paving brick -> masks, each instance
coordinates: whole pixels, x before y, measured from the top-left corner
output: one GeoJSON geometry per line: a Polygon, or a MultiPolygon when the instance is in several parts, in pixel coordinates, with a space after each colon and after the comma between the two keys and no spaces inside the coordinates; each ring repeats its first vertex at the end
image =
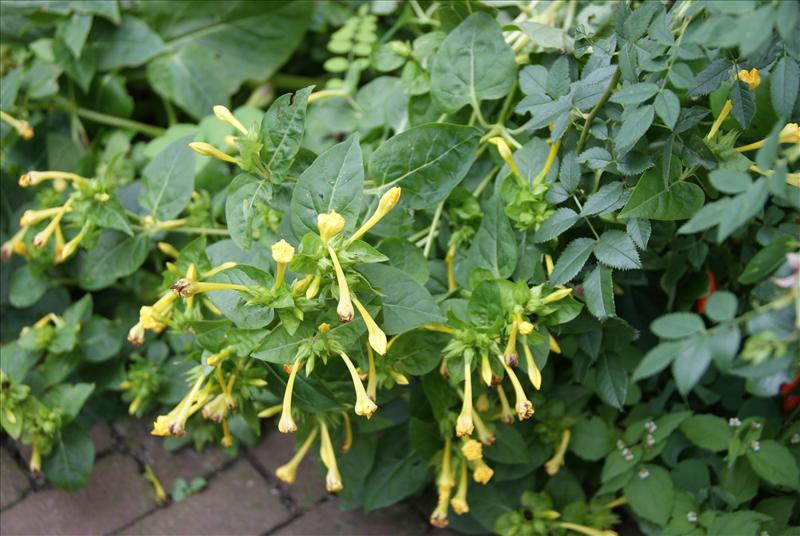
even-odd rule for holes
{"type": "Polygon", "coordinates": [[[252,451],[255,458],[270,473],[280,489],[289,493],[298,509],[305,510],[311,508],[327,495],[324,477],[320,472],[319,465],[316,459],[317,454],[314,449],[310,450],[298,468],[295,484],[287,485],[279,481],[274,475],[276,469],[291,459],[295,451],[295,434],[283,434],[274,429],[266,429],[262,441],[252,451]]]}
{"type": "Polygon", "coordinates": [[[163,446],[164,439],[150,434],[151,421],[146,419],[126,419],[116,422],[113,426],[129,450],[135,457],[151,467],[168,492],[172,489],[172,482],[177,478],[182,478],[188,481],[199,476],[207,476],[215,471],[232,459],[218,448],[211,446],[198,453],[190,446],[175,453],[167,452],[163,446]]]}
{"type": "Polygon", "coordinates": [[[98,461],[84,487],[73,492],[51,489],[31,494],[22,501],[3,512],[0,518],[0,531],[4,536],[64,534],[83,535],[106,534],[133,521],[154,507],[151,490],[141,476],[134,460],[121,454],[113,454],[98,461]]]}
{"type": "Polygon", "coordinates": [[[115,442],[108,424],[101,422],[93,426],[90,431],[90,435],[94,445],[96,454],[103,454],[112,448],[115,442]]]}
{"type": "Polygon", "coordinates": [[[290,519],[290,514],[280,501],[280,497],[270,489],[269,485],[247,461],[241,459],[233,466],[221,472],[211,481],[205,490],[183,501],[157,511],[121,531],[122,534],[139,535],[165,534],[174,535],[236,535],[261,534],[290,519]]]}
{"type": "Polygon", "coordinates": [[[4,509],[11,504],[19,500],[30,487],[30,481],[11,456],[5,449],[0,448],[0,509],[4,509]]]}
{"type": "Polygon", "coordinates": [[[294,536],[333,536],[342,535],[353,536],[384,535],[401,536],[407,535],[414,536],[428,533],[430,529],[429,525],[409,506],[405,504],[400,504],[365,514],[361,510],[340,511],[337,500],[330,500],[309,511],[289,524],[282,527],[273,534],[279,535],[294,536]]]}

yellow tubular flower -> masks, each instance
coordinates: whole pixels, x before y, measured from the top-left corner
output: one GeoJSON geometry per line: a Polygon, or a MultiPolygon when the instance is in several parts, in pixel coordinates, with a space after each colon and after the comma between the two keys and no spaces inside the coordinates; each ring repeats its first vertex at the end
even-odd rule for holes
{"type": "Polygon", "coordinates": [[[33,241],[33,245],[38,249],[42,249],[49,241],[53,234],[59,226],[61,220],[66,212],[70,210],[69,207],[72,201],[71,197],[53,217],[45,229],[34,236],[33,241]]]}
{"type": "Polygon", "coordinates": [[[573,523],[565,522],[558,522],[558,527],[576,532],[577,532],[586,536],[619,536],[614,530],[601,530],[573,523]]]}
{"type": "Polygon", "coordinates": [[[533,184],[538,184],[542,182],[545,178],[550,170],[554,162],[560,147],[561,140],[556,140],[551,146],[544,166],[542,170],[533,180],[533,184]]]}
{"type": "Polygon", "coordinates": [[[451,488],[455,486],[455,482],[451,468],[451,438],[446,438],[442,452],[442,456],[440,472],[437,478],[437,487],[442,488],[451,488]]]}
{"type": "Polygon", "coordinates": [[[207,362],[208,366],[216,366],[231,355],[234,351],[234,347],[230,346],[208,357],[207,362]]]}
{"type": "Polygon", "coordinates": [[[346,412],[342,412],[343,428],[344,428],[345,436],[342,444],[339,449],[342,454],[347,454],[352,446],[353,437],[352,428],[349,416],[346,412]]]}
{"type": "Polygon", "coordinates": [[[335,211],[331,211],[330,213],[322,213],[317,216],[317,225],[323,244],[327,244],[329,240],[342,231],[346,223],[343,217],[335,211]]]}
{"type": "Polygon", "coordinates": [[[168,496],[161,483],[156,476],[149,465],[146,464],[144,476],[147,481],[152,485],[155,495],[156,502],[160,505],[165,505],[169,500],[168,496]]]}
{"type": "Polygon", "coordinates": [[[501,383],[498,383],[496,388],[501,405],[501,421],[507,424],[510,424],[514,422],[514,414],[510,407],[507,397],[501,383]]]}
{"type": "Polygon", "coordinates": [[[459,472],[460,474],[458,488],[455,497],[450,502],[450,504],[456,514],[459,515],[469,512],[469,507],[467,502],[468,470],[466,460],[462,460],[460,466],[459,472]]]}
{"type": "Polygon", "coordinates": [[[516,348],[516,336],[518,329],[518,325],[516,321],[512,321],[511,330],[507,344],[503,355],[505,363],[510,366],[516,366],[518,362],[518,356],[516,348]]]}
{"type": "Polygon", "coordinates": [[[500,359],[509,378],[514,388],[516,399],[515,408],[519,420],[524,420],[531,417],[534,413],[534,409],[532,403],[528,400],[520,382],[513,370],[507,365],[503,359],[500,359]]]}
{"type": "Polygon", "coordinates": [[[624,495],[620,497],[611,501],[603,506],[604,509],[613,509],[623,505],[627,504],[627,499],[624,495]]]}
{"type": "Polygon", "coordinates": [[[458,286],[455,275],[454,266],[454,261],[456,253],[456,245],[454,242],[448,249],[445,259],[447,270],[448,292],[452,292],[458,288],[458,286]]]}
{"type": "Polygon", "coordinates": [[[545,463],[545,470],[549,476],[554,476],[565,463],[565,455],[571,436],[571,431],[567,429],[562,432],[562,437],[558,448],[552,458],[545,463]]]}
{"type": "Polygon", "coordinates": [[[367,394],[369,398],[375,402],[377,401],[377,378],[375,362],[372,349],[369,345],[367,346],[368,362],[369,369],[368,373],[367,394]]]}
{"type": "Polygon", "coordinates": [[[223,122],[231,125],[241,132],[243,134],[248,134],[247,130],[238,119],[236,119],[232,112],[226,107],[221,105],[220,105],[215,105],[213,108],[213,112],[218,119],[223,122]]]}
{"type": "Polygon", "coordinates": [[[271,246],[272,256],[277,265],[277,269],[274,288],[278,288],[282,285],[284,278],[287,265],[293,258],[295,250],[289,243],[284,240],[281,240],[271,246]]]}
{"type": "Polygon", "coordinates": [[[471,435],[474,429],[473,418],[472,390],[471,379],[471,362],[464,356],[464,394],[461,412],[457,418],[456,427],[456,436],[461,437],[471,435]]]}
{"type": "MultiPolygon", "coordinates": [[[[783,128],[779,134],[779,143],[794,144],[800,143],[800,126],[796,123],[788,123],[783,128]]],[[[767,139],[764,139],[753,143],[735,148],[735,151],[740,152],[746,152],[752,150],[761,148],[765,143],[767,139]]]]}
{"type": "Polygon", "coordinates": [[[65,246],[65,241],[63,233],[60,225],[56,226],[54,236],[55,234],[54,253],[55,251],[54,259],[56,264],[57,264],[65,246]]]}
{"type": "Polygon", "coordinates": [[[197,398],[201,385],[205,379],[205,375],[200,375],[189,392],[169,414],[159,416],[155,422],[151,434],[161,436],[172,435],[178,437],[184,436],[185,431],[185,424],[187,420],[197,409],[196,405],[192,405],[199,399],[197,398]]]}
{"type": "Polygon", "coordinates": [[[518,320],[518,330],[520,335],[525,336],[529,335],[533,332],[534,328],[533,324],[527,321],[522,321],[520,316],[518,320]]]}
{"type": "Polygon", "coordinates": [[[344,352],[340,352],[341,357],[345,363],[350,373],[356,395],[355,413],[360,416],[364,416],[370,418],[378,408],[376,404],[368,397],[361,380],[351,360],[344,352]]]}
{"type": "Polygon", "coordinates": [[[217,423],[220,423],[227,417],[229,410],[236,406],[236,402],[229,393],[223,392],[218,395],[211,401],[204,405],[202,409],[201,414],[204,419],[211,420],[217,423]]]}
{"type": "Polygon", "coordinates": [[[565,298],[572,293],[572,288],[563,288],[554,291],[541,300],[541,304],[548,304],[565,298]]]}
{"type": "Polygon", "coordinates": [[[494,444],[496,440],[496,436],[489,430],[478,413],[473,413],[473,418],[476,430],[480,441],[483,445],[490,446],[494,444]]]}
{"type": "Polygon", "coordinates": [[[438,492],[438,499],[436,508],[431,514],[429,520],[430,524],[437,528],[445,528],[449,525],[448,516],[448,507],[450,496],[452,491],[452,487],[439,487],[438,492]]]}
{"type": "Polygon", "coordinates": [[[237,263],[232,261],[228,261],[210,269],[202,274],[202,279],[207,279],[219,273],[235,267],[237,266],[237,263]]]}
{"type": "Polygon", "coordinates": [[[190,148],[201,155],[208,156],[230,163],[237,163],[237,160],[233,157],[221,151],[210,144],[203,142],[193,142],[189,144],[190,148]]]}
{"type": "Polygon", "coordinates": [[[316,297],[319,291],[320,286],[321,282],[321,274],[316,274],[313,278],[305,293],[306,298],[310,300],[316,297]]]}
{"type": "Polygon", "coordinates": [[[28,252],[23,240],[28,228],[22,227],[7,241],[0,246],[0,260],[5,261],[3,262],[10,260],[15,253],[17,254],[24,255],[28,252]]]}
{"type": "Polygon", "coordinates": [[[732,108],[732,102],[729,98],[725,103],[719,115],[715,120],[711,128],[707,134],[705,139],[710,140],[714,138],[722,124],[728,116],[732,108]]]}
{"type": "Polygon", "coordinates": [[[385,355],[387,351],[387,341],[385,333],[383,332],[357,298],[353,297],[352,302],[358,310],[362,317],[366,325],[368,332],[368,338],[370,346],[381,356],[385,355]]]}
{"type": "Polygon", "coordinates": [[[233,436],[231,435],[227,419],[222,420],[223,433],[223,437],[220,444],[225,449],[229,448],[233,446],[233,436]]]}
{"type": "Polygon", "coordinates": [[[388,373],[392,378],[398,385],[409,385],[409,380],[407,376],[401,373],[394,370],[389,370],[388,373]]]}
{"type": "Polygon", "coordinates": [[[303,294],[308,288],[313,278],[313,274],[309,274],[301,279],[296,280],[292,283],[291,287],[291,291],[293,296],[299,296],[303,294]]]}
{"type": "Polygon", "coordinates": [[[301,446],[290,460],[290,461],[276,469],[275,474],[281,481],[290,484],[294,483],[296,477],[297,469],[313,443],[318,433],[318,427],[315,427],[303,442],[301,446]]]}
{"type": "Polygon", "coordinates": [[[245,285],[226,283],[202,282],[195,282],[188,278],[182,278],[170,287],[178,296],[186,298],[198,294],[214,291],[224,290],[247,291],[251,288],[245,285]]]}
{"type": "Polygon", "coordinates": [[[278,404],[271,406],[264,409],[256,415],[260,418],[269,418],[274,416],[281,412],[282,408],[282,404],[278,404]]]}
{"type": "Polygon", "coordinates": [[[27,209],[20,218],[19,223],[20,227],[28,227],[36,224],[46,219],[51,218],[61,212],[62,207],[53,207],[53,208],[34,210],[27,209]]]}
{"type": "Polygon", "coordinates": [[[554,268],[554,265],[553,260],[551,255],[545,253],[544,257],[546,270],[548,277],[551,275],[554,268]]]}
{"type": "Polygon", "coordinates": [[[549,347],[551,351],[557,354],[561,354],[561,349],[558,343],[555,338],[551,335],[549,335],[549,347]]]}
{"type": "Polygon", "coordinates": [[[32,474],[37,475],[41,473],[41,462],[42,464],[41,453],[37,443],[34,435],[34,439],[32,442],[32,451],[31,458],[29,462],[29,469],[32,474]]]}
{"type": "Polygon", "coordinates": [[[487,387],[492,385],[492,376],[493,376],[489,358],[488,353],[484,352],[481,358],[481,378],[483,382],[487,387]]]}
{"type": "Polygon", "coordinates": [[[448,334],[453,334],[454,330],[451,328],[442,324],[434,323],[425,323],[422,327],[428,330],[448,334]]]}
{"type": "Polygon", "coordinates": [[[335,493],[342,490],[343,486],[331,440],[327,427],[324,421],[320,421],[321,436],[321,457],[328,469],[326,476],[326,488],[328,492],[335,493]],[[322,454],[323,449],[325,454],[322,454]]]}
{"type": "Polygon", "coordinates": [[[401,187],[393,187],[383,195],[375,212],[364,222],[360,228],[347,239],[346,244],[350,244],[361,237],[375,225],[390,211],[394,208],[400,199],[401,191],[401,187]]]}
{"type": "Polygon", "coordinates": [[[533,357],[527,341],[527,336],[523,340],[523,347],[526,359],[529,380],[536,390],[541,390],[542,375],[533,357]]]}
{"type": "Polygon", "coordinates": [[[127,339],[131,344],[138,347],[142,344],[144,340],[145,330],[143,325],[141,321],[135,324],[129,331],[127,339]]]}
{"type": "Polygon", "coordinates": [[[292,366],[284,394],[281,417],[279,421],[278,428],[281,433],[292,433],[297,430],[297,426],[292,417],[292,392],[296,376],[302,364],[302,359],[297,358],[292,366]]]}
{"type": "Polygon", "coordinates": [[[464,441],[460,450],[467,460],[472,461],[482,458],[482,443],[473,439],[469,439],[464,441]]]}
{"type": "Polygon", "coordinates": [[[522,176],[514,161],[511,150],[504,138],[498,136],[489,139],[488,141],[496,146],[499,154],[508,166],[514,175],[521,178],[522,176]]]}
{"type": "Polygon", "coordinates": [[[175,259],[179,257],[180,253],[176,248],[167,242],[158,242],[157,245],[158,249],[163,253],[175,259]]]}
{"type": "Polygon", "coordinates": [[[91,227],[91,223],[86,222],[79,233],[68,242],[64,246],[55,260],[56,264],[62,263],[69,259],[75,252],[85,236],[91,227]]]}
{"type": "Polygon", "coordinates": [[[19,177],[18,184],[23,188],[37,185],[46,180],[55,180],[72,181],[78,183],[90,180],[74,173],[57,171],[45,171],[41,172],[37,171],[29,171],[19,177]]]}
{"type": "Polygon", "coordinates": [[[29,140],[33,138],[34,134],[34,130],[26,120],[18,119],[5,112],[0,109],[0,119],[8,124],[15,129],[18,135],[25,140],[29,140]]]}
{"type": "Polygon", "coordinates": [[[740,70],[737,75],[737,79],[747,84],[750,91],[755,90],[760,84],[761,80],[759,70],[753,67],[750,71],[744,70],[740,70]]]}
{"type": "Polygon", "coordinates": [[[480,459],[473,462],[473,480],[478,483],[483,484],[487,484],[491,479],[494,473],[494,471],[482,460],[484,459],[480,459]]]}
{"type": "Polygon", "coordinates": [[[346,278],[342,269],[335,251],[332,247],[328,246],[328,252],[333,263],[338,285],[339,295],[339,301],[337,307],[337,313],[341,322],[344,323],[349,322],[354,317],[354,311],[346,278]]]}

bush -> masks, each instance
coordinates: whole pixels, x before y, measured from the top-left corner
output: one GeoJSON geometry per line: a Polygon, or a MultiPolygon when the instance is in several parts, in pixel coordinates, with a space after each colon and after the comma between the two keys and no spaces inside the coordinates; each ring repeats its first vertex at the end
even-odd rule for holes
{"type": "Polygon", "coordinates": [[[433,486],[439,494],[430,523],[469,533],[602,535],[627,518],[648,534],[789,534],[799,515],[798,237],[800,232],[799,111],[800,10],[796,2],[465,2],[19,2],[2,4],[2,363],[2,428],[12,439],[32,446],[30,468],[61,488],[78,488],[91,470],[95,451],[86,430],[96,421],[136,415],[171,449],[212,444],[231,452],[258,439],[263,424],[297,436],[297,454],[275,473],[291,484],[301,458],[317,448],[328,491],[338,492],[344,507],[382,508],[433,486]]]}

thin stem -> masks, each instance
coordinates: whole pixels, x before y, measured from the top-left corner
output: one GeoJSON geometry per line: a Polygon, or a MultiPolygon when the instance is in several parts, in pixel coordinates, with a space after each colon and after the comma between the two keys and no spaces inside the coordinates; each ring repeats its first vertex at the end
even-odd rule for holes
{"type": "Polygon", "coordinates": [[[157,137],[163,135],[166,131],[164,128],[106,114],[83,108],[60,96],[54,96],[54,102],[57,107],[67,112],[94,122],[111,126],[135,131],[153,137],[157,137]]]}
{"type": "Polygon", "coordinates": [[[472,193],[474,197],[479,197],[488,184],[491,182],[494,176],[499,170],[501,166],[494,166],[489,172],[481,181],[472,193]]]}
{"type": "Polygon", "coordinates": [[[591,123],[598,114],[600,110],[610,97],[620,78],[621,71],[618,65],[607,88],[597,103],[587,117],[582,130],[576,150],[576,154],[580,154],[582,152],[588,138],[588,135],[591,129],[591,123]]]}
{"type": "MultiPolygon", "coordinates": [[[[584,217],[585,220],[589,226],[590,229],[594,235],[597,240],[601,239],[600,238],[598,234],[594,228],[591,222],[588,217],[584,217]]],[[[580,212],[581,210],[582,212],[582,206],[580,202],[575,194],[573,194],[572,197],[576,204],[580,212]]]]}
{"type": "Polygon", "coordinates": [[[428,258],[433,242],[433,236],[435,231],[437,227],[442,214],[444,205],[444,200],[438,204],[435,212],[433,218],[426,240],[425,246],[423,252],[424,257],[428,258]]]}

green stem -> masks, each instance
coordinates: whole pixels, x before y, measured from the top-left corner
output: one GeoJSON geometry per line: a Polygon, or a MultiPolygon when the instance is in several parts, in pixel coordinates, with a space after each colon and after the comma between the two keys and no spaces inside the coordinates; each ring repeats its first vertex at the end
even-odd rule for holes
{"type": "Polygon", "coordinates": [[[57,107],[71,114],[74,114],[87,120],[106,125],[135,131],[153,137],[157,137],[163,135],[166,131],[164,128],[106,114],[83,108],[78,106],[74,103],[60,96],[56,96],[53,101],[57,107]]]}
{"type": "Polygon", "coordinates": [[[438,204],[435,212],[433,218],[426,240],[425,246],[423,252],[424,257],[428,258],[433,242],[433,236],[435,231],[437,227],[442,214],[444,205],[444,200],[438,204]]]}
{"type": "Polygon", "coordinates": [[[618,65],[606,90],[603,94],[598,102],[591,111],[584,124],[576,150],[576,154],[580,154],[582,152],[588,138],[588,135],[591,129],[591,123],[598,114],[603,105],[605,104],[612,94],[614,89],[619,81],[621,73],[619,66],[618,65]]]}
{"type": "MultiPolygon", "coordinates": [[[[590,229],[597,240],[600,240],[598,233],[597,233],[588,217],[585,217],[586,222],[587,222],[590,229]]],[[[580,213],[582,210],[582,206],[580,202],[577,197],[573,193],[572,197],[576,204],[580,213]]]]}

